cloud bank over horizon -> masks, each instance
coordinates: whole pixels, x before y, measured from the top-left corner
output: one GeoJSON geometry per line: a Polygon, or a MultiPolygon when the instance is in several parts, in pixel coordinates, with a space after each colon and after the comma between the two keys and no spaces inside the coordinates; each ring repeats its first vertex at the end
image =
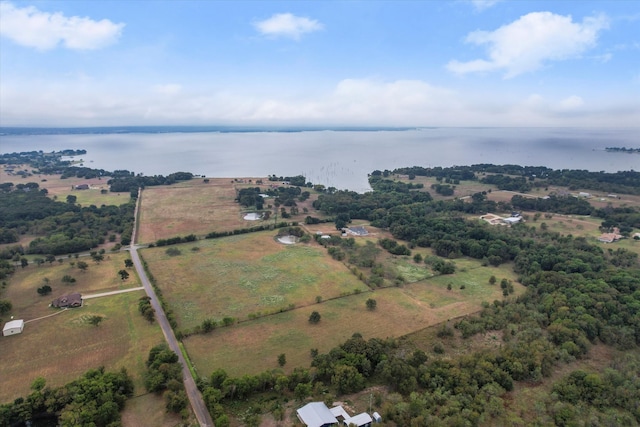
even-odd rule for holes
{"type": "Polygon", "coordinates": [[[54,3],[60,9],[47,9],[47,2],[35,6],[26,1],[0,1],[0,126],[226,125],[489,126],[536,126],[637,127],[640,123],[640,42],[632,16],[640,16],[640,5],[596,2],[587,8],[577,3],[478,1],[377,4],[373,7],[351,2],[336,2],[328,9],[322,1],[291,4],[291,11],[282,11],[270,2],[151,2],[101,6],[100,2],[64,1],[54,3]],[[146,12],[152,3],[156,12],[151,20],[146,12]]]}

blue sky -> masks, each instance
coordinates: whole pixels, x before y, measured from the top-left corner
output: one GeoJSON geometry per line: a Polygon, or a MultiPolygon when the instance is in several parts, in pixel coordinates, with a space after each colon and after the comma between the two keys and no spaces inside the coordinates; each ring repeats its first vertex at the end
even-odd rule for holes
{"type": "Polygon", "coordinates": [[[640,127],[640,2],[633,0],[584,1],[462,0],[438,1],[170,1],[12,1],[0,1],[0,126],[230,125],[393,126],[533,126],[640,127]]]}

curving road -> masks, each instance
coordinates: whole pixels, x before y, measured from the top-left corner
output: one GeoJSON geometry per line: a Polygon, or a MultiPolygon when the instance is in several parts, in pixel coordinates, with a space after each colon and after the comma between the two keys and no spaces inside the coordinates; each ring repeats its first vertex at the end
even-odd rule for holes
{"type": "Polygon", "coordinates": [[[155,311],[156,319],[162,330],[170,349],[176,353],[182,366],[185,389],[194,413],[200,426],[203,427],[214,427],[213,421],[210,415],[179,347],[178,342],[152,286],[144,269],[140,258],[137,252],[138,247],[135,245],[138,214],[140,203],[142,190],[140,189],[138,193],[138,198],[134,215],[134,223],[130,249],[131,258],[147,295],[151,298],[150,302],[155,311]]]}

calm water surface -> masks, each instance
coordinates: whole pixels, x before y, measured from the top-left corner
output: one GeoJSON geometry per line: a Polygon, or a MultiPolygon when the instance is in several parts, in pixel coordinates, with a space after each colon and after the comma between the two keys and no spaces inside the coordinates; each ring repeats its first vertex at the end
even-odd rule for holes
{"type": "Polygon", "coordinates": [[[166,174],[177,171],[187,171],[212,177],[262,177],[270,174],[285,175],[304,174],[312,183],[360,191],[368,191],[367,174],[377,169],[381,170],[407,166],[443,167],[483,163],[545,166],[555,169],[581,169],[610,172],[640,169],[640,155],[604,152],[605,147],[640,147],[639,129],[469,128],[437,128],[429,129],[393,131],[339,131],[192,133],[119,133],[48,135],[20,135],[4,134],[0,136],[0,152],[41,150],[85,149],[89,152],[83,157],[85,166],[109,170],[124,169],[147,175],[166,174]]]}

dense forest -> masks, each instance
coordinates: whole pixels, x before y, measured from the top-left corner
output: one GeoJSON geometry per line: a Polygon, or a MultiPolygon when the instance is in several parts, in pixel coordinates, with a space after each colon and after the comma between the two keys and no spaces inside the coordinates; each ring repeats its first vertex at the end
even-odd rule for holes
{"type": "Polygon", "coordinates": [[[28,425],[41,423],[46,425],[111,427],[120,426],[120,412],[124,407],[126,400],[132,396],[134,388],[133,382],[124,368],[116,373],[105,371],[103,367],[87,371],[82,377],[62,387],[52,388],[48,387],[44,378],[37,378],[31,385],[32,392],[25,398],[18,398],[13,403],[0,405],[0,427],[6,427],[28,425]]]}
{"type": "Polygon", "coordinates": [[[640,172],[634,171],[622,171],[614,173],[598,172],[592,172],[584,170],[572,170],[566,169],[556,170],[545,167],[510,165],[476,164],[469,166],[457,166],[449,168],[436,167],[432,168],[427,168],[416,166],[397,169],[393,171],[385,171],[388,177],[391,173],[409,175],[409,178],[417,176],[435,177],[440,180],[460,181],[465,180],[477,180],[484,183],[497,185],[499,189],[524,192],[529,191],[534,187],[542,188],[552,185],[567,187],[571,190],[580,189],[586,189],[611,193],[640,194],[640,172]]]}
{"type": "Polygon", "coordinates": [[[28,183],[25,187],[15,186],[4,186],[0,194],[0,243],[16,243],[21,235],[27,234],[38,236],[25,248],[19,246],[1,251],[0,256],[5,259],[25,254],[47,254],[60,255],[87,251],[105,242],[111,233],[114,237],[119,234],[121,244],[129,244],[133,225],[134,202],[130,202],[121,206],[81,207],[73,203],[53,200],[47,196],[46,190],[38,190],[38,183],[28,183]]]}

